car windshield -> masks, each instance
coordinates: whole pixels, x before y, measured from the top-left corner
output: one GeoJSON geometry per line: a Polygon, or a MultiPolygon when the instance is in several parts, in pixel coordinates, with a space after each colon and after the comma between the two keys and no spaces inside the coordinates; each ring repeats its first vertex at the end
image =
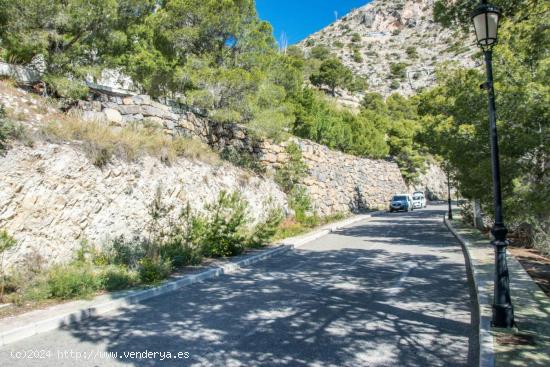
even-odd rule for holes
{"type": "Polygon", "coordinates": [[[395,201],[405,201],[408,199],[404,196],[394,196],[392,200],[395,201]]]}
{"type": "Polygon", "coordinates": [[[413,197],[413,200],[421,200],[422,198],[422,196],[417,196],[413,197]]]}

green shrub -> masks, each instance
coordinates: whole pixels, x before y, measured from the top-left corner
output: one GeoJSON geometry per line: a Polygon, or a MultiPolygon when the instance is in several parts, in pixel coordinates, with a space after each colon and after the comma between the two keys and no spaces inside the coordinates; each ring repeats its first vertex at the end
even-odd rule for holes
{"type": "Polygon", "coordinates": [[[231,163],[236,166],[252,170],[252,171],[260,174],[265,173],[265,167],[263,167],[258,159],[251,153],[246,151],[238,150],[231,146],[229,146],[224,148],[220,155],[221,159],[225,160],[231,163]]]}
{"type": "Polygon", "coordinates": [[[399,88],[400,86],[400,82],[397,80],[392,80],[391,84],[390,85],[390,89],[395,90],[399,88]]]}
{"type": "Polygon", "coordinates": [[[315,45],[315,40],[313,39],[309,39],[305,41],[307,42],[305,43],[307,47],[311,47],[315,45]]]}
{"type": "Polygon", "coordinates": [[[7,251],[14,248],[17,244],[17,241],[4,230],[0,230],[0,302],[3,302],[4,291],[6,283],[6,276],[4,270],[3,264],[4,260],[4,256],[7,251]]]}
{"type": "Polygon", "coordinates": [[[286,194],[290,193],[292,190],[301,180],[307,174],[307,166],[303,161],[300,147],[295,143],[291,143],[284,149],[288,156],[287,162],[280,167],[276,172],[275,176],[275,180],[286,194]]]}
{"type": "Polygon", "coordinates": [[[279,208],[273,208],[268,214],[265,220],[255,226],[247,240],[247,247],[256,248],[262,247],[270,242],[273,238],[277,232],[280,225],[283,219],[283,211],[279,208]]]}
{"type": "Polygon", "coordinates": [[[177,268],[188,265],[199,265],[202,259],[200,252],[196,250],[192,244],[188,242],[184,235],[180,234],[176,234],[171,236],[167,243],[162,246],[160,250],[160,254],[163,259],[171,261],[172,265],[177,268]]]}
{"type": "Polygon", "coordinates": [[[139,261],[138,271],[141,282],[146,284],[157,283],[167,278],[172,270],[172,266],[170,262],[159,258],[155,259],[145,257],[139,261]]]}
{"type": "Polygon", "coordinates": [[[44,80],[55,94],[60,97],[69,99],[73,100],[77,100],[82,99],[88,95],[89,91],[88,87],[83,81],[79,80],[70,80],[67,76],[55,75],[44,75],[44,80]]]}
{"type": "Polygon", "coordinates": [[[317,45],[312,48],[310,53],[310,57],[316,59],[324,61],[331,57],[331,53],[329,49],[326,46],[322,45],[317,45]]]}
{"type": "Polygon", "coordinates": [[[341,24],[340,24],[339,28],[347,33],[347,32],[351,31],[351,29],[349,25],[344,23],[343,23],[341,24]]]}
{"type": "Polygon", "coordinates": [[[310,213],[312,208],[311,200],[305,188],[300,186],[295,186],[292,190],[289,195],[289,206],[293,209],[295,213],[295,217],[298,222],[305,225],[311,223],[311,217],[310,213]]]}
{"type": "Polygon", "coordinates": [[[355,49],[353,53],[353,58],[354,62],[359,63],[363,62],[363,57],[360,51],[356,49],[355,49]]]}
{"type": "Polygon", "coordinates": [[[147,249],[146,240],[136,237],[132,240],[126,240],[124,236],[120,236],[114,239],[107,251],[109,253],[110,263],[116,265],[123,265],[131,267],[135,267],[138,263],[146,254],[147,249]]]}
{"type": "Polygon", "coordinates": [[[46,277],[47,276],[43,275],[35,280],[27,287],[23,291],[21,298],[25,300],[34,301],[42,301],[47,299],[51,299],[52,297],[48,283],[46,281],[46,277]]]}
{"type": "Polygon", "coordinates": [[[245,238],[243,234],[243,228],[246,223],[246,217],[247,203],[237,193],[229,194],[223,191],[215,202],[206,206],[207,215],[203,217],[196,217],[194,220],[194,228],[197,234],[195,241],[199,241],[204,255],[210,257],[223,257],[237,255],[243,251],[245,243],[245,238]]]}
{"type": "Polygon", "coordinates": [[[26,132],[22,125],[12,122],[8,117],[4,105],[0,103],[0,153],[5,150],[8,146],[8,140],[11,139],[28,140],[26,132]]]}
{"type": "Polygon", "coordinates": [[[361,37],[358,33],[354,33],[351,38],[351,40],[354,44],[355,43],[361,42],[362,38],[361,37]]]}
{"type": "Polygon", "coordinates": [[[399,62],[401,63],[391,63],[390,66],[390,73],[392,78],[396,78],[402,80],[406,78],[406,70],[407,64],[403,63],[399,62]]]}
{"type": "Polygon", "coordinates": [[[418,53],[416,47],[412,46],[408,46],[410,47],[407,47],[406,52],[409,57],[409,58],[413,59],[417,59],[418,57],[418,53]]]}
{"type": "Polygon", "coordinates": [[[344,46],[344,44],[340,41],[335,41],[334,43],[333,41],[333,46],[337,48],[343,48],[344,46]]]}
{"type": "Polygon", "coordinates": [[[102,288],[103,282],[101,278],[89,264],[77,262],[67,265],[54,265],[47,273],[46,282],[50,298],[67,299],[82,297],[89,297],[102,288]]]}
{"type": "Polygon", "coordinates": [[[103,272],[102,277],[103,287],[108,291],[115,291],[125,289],[135,285],[139,281],[137,277],[136,273],[129,270],[125,267],[119,266],[111,266],[106,268],[103,272]]]}
{"type": "Polygon", "coordinates": [[[367,90],[369,86],[368,82],[366,78],[361,76],[355,76],[352,82],[350,83],[348,87],[349,91],[354,92],[363,92],[367,90]]]}

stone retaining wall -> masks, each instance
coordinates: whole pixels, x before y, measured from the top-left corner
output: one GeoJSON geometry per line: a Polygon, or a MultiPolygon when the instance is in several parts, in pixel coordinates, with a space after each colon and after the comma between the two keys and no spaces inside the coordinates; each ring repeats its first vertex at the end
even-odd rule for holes
{"type": "MultiPolygon", "coordinates": [[[[406,192],[407,188],[396,163],[391,161],[366,159],[331,150],[326,147],[307,140],[293,138],[292,140],[300,146],[304,160],[309,168],[309,175],[303,181],[311,196],[316,210],[323,215],[333,214],[339,212],[355,211],[359,209],[386,207],[389,197],[395,193],[406,192]]],[[[168,102],[164,104],[153,100],[148,96],[142,95],[130,96],[96,93],[91,100],[80,102],[78,107],[83,111],[83,118],[108,120],[112,123],[123,125],[132,122],[147,121],[158,124],[170,135],[183,135],[202,140],[219,151],[229,147],[252,154],[269,170],[273,170],[288,161],[285,149],[286,143],[278,144],[268,141],[259,141],[251,137],[243,126],[227,123],[223,124],[212,121],[196,112],[190,111],[183,106],[168,102]]]]}

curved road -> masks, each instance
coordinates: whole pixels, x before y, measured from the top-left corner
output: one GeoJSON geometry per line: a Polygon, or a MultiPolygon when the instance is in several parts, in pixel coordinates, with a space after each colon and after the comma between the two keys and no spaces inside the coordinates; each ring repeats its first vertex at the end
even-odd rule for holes
{"type": "Polygon", "coordinates": [[[443,206],[434,206],[411,213],[380,213],[365,221],[321,238],[298,249],[251,266],[238,273],[200,283],[88,321],[49,333],[38,335],[0,349],[0,366],[150,366],[154,365],[195,366],[474,366],[476,359],[476,328],[471,312],[473,308],[463,255],[459,245],[442,223],[443,206]],[[45,360],[14,359],[14,351],[42,350],[45,360]],[[123,353],[140,352],[132,356],[123,353]]]}

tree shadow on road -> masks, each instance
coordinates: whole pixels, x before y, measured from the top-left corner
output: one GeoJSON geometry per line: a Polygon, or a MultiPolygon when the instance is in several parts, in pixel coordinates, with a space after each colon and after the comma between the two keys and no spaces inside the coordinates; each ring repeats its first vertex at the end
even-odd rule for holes
{"type": "MultiPolygon", "coordinates": [[[[347,248],[335,251],[317,251],[297,250],[246,268],[242,272],[203,282],[129,307],[116,314],[97,317],[80,324],[68,325],[64,329],[79,341],[104,346],[109,352],[145,351],[190,352],[190,359],[162,361],[162,365],[249,366],[375,366],[380,365],[403,366],[467,366],[475,360],[472,346],[477,343],[470,317],[469,287],[462,264],[450,261],[446,256],[398,254],[379,249],[347,248]]],[[[161,361],[124,359],[118,361],[137,366],[159,365],[161,361]]]]}

